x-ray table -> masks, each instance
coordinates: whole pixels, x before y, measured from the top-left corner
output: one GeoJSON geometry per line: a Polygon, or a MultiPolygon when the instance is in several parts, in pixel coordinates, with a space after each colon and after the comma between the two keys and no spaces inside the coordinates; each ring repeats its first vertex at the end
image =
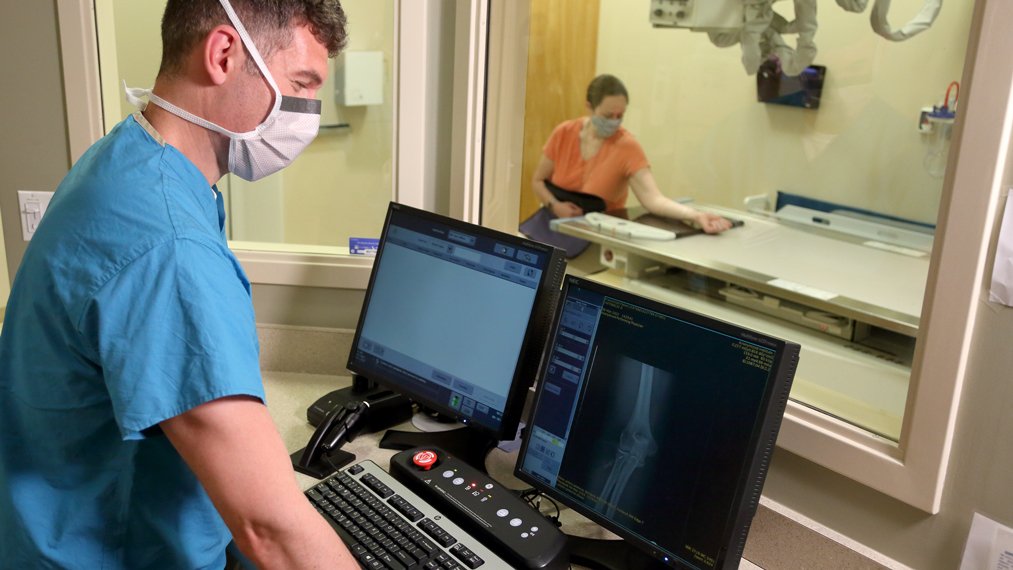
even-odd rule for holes
{"type": "Polygon", "coordinates": [[[601,244],[601,262],[612,270],[591,277],[617,287],[800,343],[803,348],[792,397],[888,438],[898,440],[910,373],[910,360],[918,328],[929,264],[929,253],[849,236],[839,236],[787,223],[768,216],[704,206],[706,210],[744,221],[744,225],[715,236],[698,234],[667,241],[623,238],[602,234],[579,218],[559,222],[557,231],[601,244]],[[888,347],[871,347],[840,334],[825,333],[839,320],[900,346],[899,354],[892,358],[888,347]],[[715,282],[721,291],[715,295],[715,282]]]}

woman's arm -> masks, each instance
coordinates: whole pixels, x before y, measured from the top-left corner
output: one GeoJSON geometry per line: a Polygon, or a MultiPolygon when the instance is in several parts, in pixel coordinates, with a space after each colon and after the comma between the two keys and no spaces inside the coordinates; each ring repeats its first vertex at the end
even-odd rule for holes
{"type": "Polygon", "coordinates": [[[582,209],[572,202],[562,202],[556,199],[546,186],[545,181],[551,177],[554,169],[554,162],[543,154],[535,170],[532,181],[532,186],[538,200],[549,208],[555,216],[562,218],[580,216],[584,213],[582,209]]]}
{"type": "Polygon", "coordinates": [[[650,213],[696,224],[707,233],[719,233],[731,228],[731,222],[723,217],[713,214],[699,211],[693,208],[674,201],[664,196],[659,189],[650,168],[642,168],[630,178],[630,185],[639,201],[650,213]]]}

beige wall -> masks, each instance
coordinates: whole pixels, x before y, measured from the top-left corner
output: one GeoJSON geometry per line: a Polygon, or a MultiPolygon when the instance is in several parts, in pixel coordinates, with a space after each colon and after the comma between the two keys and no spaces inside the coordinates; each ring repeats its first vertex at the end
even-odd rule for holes
{"type": "MultiPolygon", "coordinates": [[[[378,237],[388,203],[393,198],[393,70],[394,4],[392,0],[343,0],[351,31],[347,51],[382,51],[384,55],[385,98],[382,105],[346,108],[335,105],[333,95],[322,91],[317,95],[351,128],[336,130],[322,129],[319,136],[291,167],[258,183],[251,184],[230,176],[218,184],[230,199],[230,216],[234,239],[320,245],[348,245],[348,237],[378,237]]],[[[121,119],[136,110],[124,99],[119,77],[132,87],[150,87],[154,81],[161,55],[159,24],[164,2],[138,2],[134,0],[99,0],[101,6],[109,6],[116,37],[105,40],[115,55],[118,77],[103,76],[103,87],[108,115],[121,119]]]]}
{"type": "MultiPolygon", "coordinates": [[[[871,32],[868,16],[847,13],[831,2],[820,2],[817,63],[828,68],[821,108],[816,111],[757,103],[755,76],[747,76],[740,62],[739,46],[720,49],[711,44],[706,34],[672,29],[652,29],[648,21],[647,2],[633,10],[626,0],[602,0],[599,34],[598,72],[618,75],[629,88],[631,101],[624,124],[641,140],[663,192],[672,197],[691,196],[700,201],[738,207],[748,195],[784,190],[927,222],[935,222],[942,180],[930,177],[921,166],[928,140],[916,130],[920,108],[940,101],[949,82],[960,79],[971,16],[972,2],[948,2],[933,28],[904,43],[890,43],[871,32]]],[[[924,0],[893,0],[890,22],[898,25],[918,12],[924,0]]],[[[776,8],[791,17],[790,3],[780,2],[776,8]]]]}
{"type": "Polygon", "coordinates": [[[51,1],[23,0],[10,0],[0,3],[0,52],[7,54],[0,64],[3,87],[0,91],[0,122],[3,126],[3,135],[0,139],[0,213],[9,277],[14,275],[27,246],[22,239],[17,190],[53,191],[69,169],[68,135],[65,114],[55,2],[51,1]]]}

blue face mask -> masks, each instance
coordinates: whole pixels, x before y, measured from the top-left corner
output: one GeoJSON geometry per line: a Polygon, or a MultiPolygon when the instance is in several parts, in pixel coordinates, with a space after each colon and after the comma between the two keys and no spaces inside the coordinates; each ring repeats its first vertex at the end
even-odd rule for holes
{"type": "Polygon", "coordinates": [[[608,119],[598,115],[592,115],[591,121],[597,132],[601,138],[608,138],[617,132],[622,122],[622,119],[608,119]]]}

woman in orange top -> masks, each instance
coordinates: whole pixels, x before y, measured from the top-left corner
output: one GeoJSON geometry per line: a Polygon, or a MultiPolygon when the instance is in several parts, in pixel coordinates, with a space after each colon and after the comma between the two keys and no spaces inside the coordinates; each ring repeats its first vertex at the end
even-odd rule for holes
{"type": "Polygon", "coordinates": [[[619,79],[610,75],[599,75],[588,85],[586,104],[590,116],[570,120],[558,125],[543,148],[543,154],[533,176],[533,187],[539,201],[558,217],[571,217],[583,215],[583,210],[572,202],[557,200],[545,185],[547,180],[560,188],[594,195],[603,198],[608,210],[624,208],[630,186],[641,204],[651,213],[695,224],[708,233],[718,233],[731,227],[731,222],[722,217],[697,210],[669,199],[660,192],[643,149],[630,132],[620,126],[629,98],[625,87],[619,79]]]}

